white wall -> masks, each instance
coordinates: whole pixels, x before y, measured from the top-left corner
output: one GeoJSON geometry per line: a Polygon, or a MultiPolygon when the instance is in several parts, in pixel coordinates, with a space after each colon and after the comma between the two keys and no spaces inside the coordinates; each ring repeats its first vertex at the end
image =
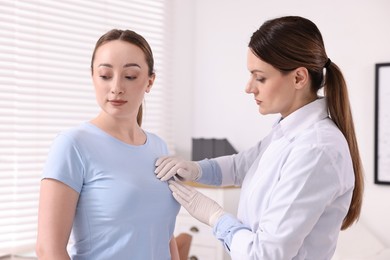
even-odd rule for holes
{"type": "Polygon", "coordinates": [[[390,247],[390,186],[373,185],[374,151],[374,63],[390,62],[390,35],[389,31],[390,19],[390,1],[386,0],[367,1],[363,0],[321,1],[303,0],[299,1],[277,0],[273,1],[247,0],[238,1],[230,0],[175,0],[175,58],[173,62],[175,77],[174,83],[175,91],[174,97],[175,103],[174,123],[177,154],[190,159],[191,137],[227,137],[238,151],[248,148],[268,133],[275,116],[260,116],[252,96],[245,94],[244,88],[249,75],[246,69],[246,58],[247,44],[251,35],[265,20],[284,15],[298,15],[306,17],[314,21],[322,32],[328,55],[343,71],[349,86],[350,97],[361,154],[366,173],[366,186],[362,216],[363,221],[369,223],[369,227],[386,245],[390,247]]]}

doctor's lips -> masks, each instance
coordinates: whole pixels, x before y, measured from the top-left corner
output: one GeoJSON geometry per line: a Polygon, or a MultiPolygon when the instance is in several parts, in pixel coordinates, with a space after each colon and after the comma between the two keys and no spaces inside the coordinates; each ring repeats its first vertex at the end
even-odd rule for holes
{"type": "Polygon", "coordinates": [[[260,100],[259,100],[255,99],[255,100],[258,106],[259,105],[262,103],[260,100]]]}
{"type": "Polygon", "coordinates": [[[108,102],[115,106],[119,106],[124,104],[128,102],[124,100],[120,100],[118,99],[116,100],[108,100],[108,102]]]}

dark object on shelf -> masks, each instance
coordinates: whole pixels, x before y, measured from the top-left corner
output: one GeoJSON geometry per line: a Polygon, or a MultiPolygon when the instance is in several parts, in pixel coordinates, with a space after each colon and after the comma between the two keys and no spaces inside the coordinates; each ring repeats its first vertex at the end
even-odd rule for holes
{"type": "Polygon", "coordinates": [[[192,138],[192,160],[197,161],[202,160],[208,158],[213,158],[221,156],[234,154],[238,152],[234,148],[226,138],[221,139],[211,138],[192,138]]]}
{"type": "Polygon", "coordinates": [[[389,132],[390,126],[389,122],[390,112],[390,74],[390,63],[377,63],[375,66],[375,134],[374,169],[375,184],[390,185],[390,176],[389,172],[390,166],[390,145],[389,147],[390,137],[389,132]]]}

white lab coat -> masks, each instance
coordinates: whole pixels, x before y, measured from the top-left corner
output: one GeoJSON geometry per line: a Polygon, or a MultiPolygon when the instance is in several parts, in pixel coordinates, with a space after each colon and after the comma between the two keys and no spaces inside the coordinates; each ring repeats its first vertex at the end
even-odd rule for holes
{"type": "Polygon", "coordinates": [[[233,260],[255,260],[265,259],[269,260],[312,259],[318,260],[330,259],[334,253],[341,224],[348,211],[354,186],[354,176],[352,163],[347,143],[343,135],[335,125],[328,117],[326,101],[323,97],[311,103],[296,111],[275,125],[271,133],[257,145],[250,150],[231,156],[227,156],[214,159],[218,164],[222,172],[222,185],[242,185],[237,218],[240,222],[250,228],[236,231],[231,240],[230,253],[233,260]]]}

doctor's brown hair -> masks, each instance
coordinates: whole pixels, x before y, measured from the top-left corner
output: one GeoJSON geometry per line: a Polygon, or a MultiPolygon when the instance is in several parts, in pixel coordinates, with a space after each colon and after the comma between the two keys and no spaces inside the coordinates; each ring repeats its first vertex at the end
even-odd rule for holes
{"type": "MultiPolygon", "coordinates": [[[[144,54],[146,62],[148,66],[148,75],[151,76],[155,73],[154,70],[154,60],[152,51],[150,46],[145,38],[135,32],[130,30],[126,30],[112,29],[100,37],[96,43],[92,56],[91,63],[91,72],[93,75],[93,64],[95,57],[96,52],[99,47],[104,44],[111,41],[115,40],[119,40],[127,42],[136,46],[140,48],[144,54]]],[[[142,104],[141,104],[138,111],[137,118],[137,122],[140,127],[142,123],[143,109],[142,104]]]]}
{"type": "Polygon", "coordinates": [[[300,67],[304,67],[308,70],[311,80],[311,89],[315,94],[324,86],[324,93],[327,98],[330,117],[344,135],[347,141],[352,159],[353,166],[355,177],[355,184],[353,192],[351,204],[347,214],[343,221],[341,228],[343,230],[351,226],[360,217],[364,185],[363,174],[363,170],[355,133],[353,120],[345,80],[338,66],[327,57],[322,36],[319,30],[315,24],[309,20],[298,16],[286,16],[267,21],[252,35],[249,43],[249,47],[256,56],[265,62],[270,64],[284,74],[300,67]],[[326,68],[326,72],[324,77],[324,68],[326,68]]]}

